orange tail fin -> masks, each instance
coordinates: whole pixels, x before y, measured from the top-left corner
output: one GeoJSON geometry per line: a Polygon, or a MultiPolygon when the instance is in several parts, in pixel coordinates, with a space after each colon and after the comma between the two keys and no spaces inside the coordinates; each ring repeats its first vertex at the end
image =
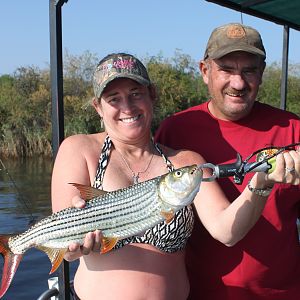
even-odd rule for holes
{"type": "Polygon", "coordinates": [[[13,254],[9,248],[8,244],[8,240],[10,236],[6,235],[0,235],[0,254],[3,256],[4,260],[4,264],[1,283],[0,292],[0,298],[2,298],[8,289],[12,281],[17,269],[20,262],[23,256],[22,254],[13,254]]]}

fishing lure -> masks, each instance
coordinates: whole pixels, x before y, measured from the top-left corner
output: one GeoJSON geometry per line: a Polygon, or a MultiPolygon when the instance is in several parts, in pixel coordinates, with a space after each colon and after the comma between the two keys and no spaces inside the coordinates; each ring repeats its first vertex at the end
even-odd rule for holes
{"type": "Polygon", "coordinates": [[[276,156],[281,153],[287,151],[294,150],[300,147],[300,142],[295,143],[280,147],[272,146],[262,148],[249,155],[244,161],[239,153],[237,154],[237,158],[235,162],[230,164],[216,165],[209,163],[204,164],[198,167],[204,168],[208,168],[212,169],[212,176],[207,178],[203,178],[202,181],[212,181],[218,178],[229,177],[233,177],[234,183],[239,185],[243,183],[244,178],[247,173],[252,172],[262,172],[271,173],[274,171],[276,163],[276,156]],[[254,156],[256,157],[256,161],[251,163],[248,162],[254,156]]]}

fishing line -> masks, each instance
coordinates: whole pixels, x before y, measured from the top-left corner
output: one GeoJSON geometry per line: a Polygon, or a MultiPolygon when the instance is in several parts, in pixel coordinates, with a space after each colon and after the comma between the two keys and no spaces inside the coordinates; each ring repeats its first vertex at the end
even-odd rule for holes
{"type": "Polygon", "coordinates": [[[28,225],[31,225],[35,223],[36,221],[36,217],[34,217],[28,203],[29,201],[24,198],[21,193],[16,183],[1,159],[0,157],[0,163],[2,167],[2,169],[0,166],[0,171],[3,170],[9,178],[13,184],[14,187],[17,192],[18,195],[22,202],[22,205],[25,206],[26,209],[29,215],[29,221],[28,225]]]}

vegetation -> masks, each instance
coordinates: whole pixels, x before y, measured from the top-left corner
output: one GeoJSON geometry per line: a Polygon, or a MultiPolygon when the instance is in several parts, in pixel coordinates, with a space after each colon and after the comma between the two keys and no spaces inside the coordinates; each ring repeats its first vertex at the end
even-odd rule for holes
{"type": "MultiPolygon", "coordinates": [[[[41,70],[35,67],[20,67],[11,75],[0,76],[0,155],[14,157],[40,155],[51,157],[51,134],[52,130],[51,117],[50,70],[41,70]]],[[[164,58],[160,55],[143,58],[149,71],[150,77],[157,87],[159,98],[156,103],[153,126],[153,133],[165,117],[186,108],[203,102],[208,99],[208,94],[199,72],[197,63],[188,56],[177,50],[172,58],[164,58]]],[[[93,95],[91,83],[91,76],[98,59],[95,55],[87,51],[79,56],[74,56],[67,53],[64,58],[64,103],[65,137],[76,133],[91,133],[101,130],[99,118],[87,103],[92,99],[93,95]]],[[[280,108],[280,87],[281,67],[275,63],[268,66],[265,71],[263,83],[258,96],[259,100],[280,108]]],[[[300,93],[300,66],[296,64],[290,66],[288,82],[287,109],[288,110],[300,115],[299,97],[300,93]]]]}

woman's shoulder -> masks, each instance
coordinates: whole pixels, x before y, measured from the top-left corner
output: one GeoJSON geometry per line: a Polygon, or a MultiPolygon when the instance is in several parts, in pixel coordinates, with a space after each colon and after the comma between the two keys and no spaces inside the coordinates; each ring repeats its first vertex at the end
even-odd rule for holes
{"type": "Polygon", "coordinates": [[[184,149],[180,149],[176,150],[160,144],[159,145],[163,152],[168,158],[176,168],[188,165],[197,164],[201,164],[206,163],[204,159],[201,155],[196,152],[190,150],[184,149]]]}
{"type": "Polygon", "coordinates": [[[74,145],[79,145],[81,144],[86,145],[86,143],[90,144],[94,143],[98,143],[101,142],[102,144],[105,138],[106,134],[102,132],[103,133],[87,134],[78,134],[72,135],[64,139],[61,145],[69,145],[67,146],[74,145]]]}
{"type": "Polygon", "coordinates": [[[71,152],[76,151],[77,153],[81,153],[87,151],[91,151],[96,148],[99,152],[99,149],[103,143],[106,135],[105,133],[96,133],[94,134],[78,134],[70,136],[64,139],[59,148],[60,153],[61,152],[71,152]]]}

